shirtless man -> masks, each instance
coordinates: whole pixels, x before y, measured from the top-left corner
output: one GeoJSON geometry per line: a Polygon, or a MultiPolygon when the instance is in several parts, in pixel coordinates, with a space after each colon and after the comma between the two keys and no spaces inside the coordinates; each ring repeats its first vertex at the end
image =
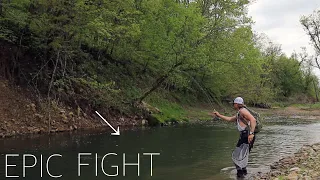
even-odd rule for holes
{"type": "MultiPolygon", "coordinates": [[[[234,108],[238,113],[234,116],[230,117],[222,115],[218,112],[216,111],[212,114],[226,121],[235,122],[236,122],[238,131],[240,132],[240,137],[237,144],[237,147],[244,143],[249,144],[249,151],[251,151],[251,149],[255,140],[255,136],[254,132],[256,125],[256,120],[251,114],[245,107],[243,98],[239,97],[238,97],[234,99],[233,104],[234,108]]],[[[242,169],[238,166],[236,164],[237,173],[237,177],[241,178],[242,177],[247,174],[247,170],[246,168],[242,168],[242,169]]]]}

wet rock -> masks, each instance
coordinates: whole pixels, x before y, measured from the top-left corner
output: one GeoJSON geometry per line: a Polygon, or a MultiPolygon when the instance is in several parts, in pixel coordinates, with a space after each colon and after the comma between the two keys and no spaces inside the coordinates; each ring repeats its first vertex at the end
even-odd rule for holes
{"type": "Polygon", "coordinates": [[[318,177],[319,175],[319,173],[318,172],[314,172],[314,171],[310,174],[312,178],[313,177],[318,177]]]}
{"type": "Polygon", "coordinates": [[[32,127],[27,127],[27,130],[31,132],[32,132],[34,128],[32,127]]]}
{"type": "Polygon", "coordinates": [[[278,170],[270,172],[270,174],[272,177],[276,177],[282,174],[282,172],[278,170]]]}
{"type": "Polygon", "coordinates": [[[290,171],[300,172],[302,170],[300,168],[296,167],[292,168],[291,167],[290,171]]]}
{"type": "Polygon", "coordinates": [[[38,121],[42,119],[44,116],[40,114],[36,113],[35,115],[34,113],[34,118],[38,120],[38,121]]]}
{"type": "Polygon", "coordinates": [[[313,145],[312,147],[315,152],[320,151],[320,145],[313,145]]]}
{"type": "Polygon", "coordinates": [[[286,157],[288,158],[284,158],[281,160],[280,161],[281,164],[290,165],[297,163],[296,162],[295,158],[291,157],[286,157]]]}
{"type": "Polygon", "coordinates": [[[147,125],[147,120],[143,119],[141,122],[141,123],[143,126],[147,125]]]}
{"type": "Polygon", "coordinates": [[[308,154],[311,155],[309,154],[314,154],[316,152],[313,148],[309,148],[311,149],[308,149],[308,154]]]}
{"type": "Polygon", "coordinates": [[[73,112],[69,112],[69,114],[68,114],[70,117],[74,117],[74,113],[73,112]]]}
{"type": "Polygon", "coordinates": [[[298,180],[299,177],[298,174],[294,171],[290,173],[287,177],[288,180],[298,180]]]}
{"type": "Polygon", "coordinates": [[[152,126],[156,126],[160,124],[160,120],[156,117],[152,115],[148,115],[150,116],[147,116],[147,120],[149,125],[152,126]]]}
{"type": "Polygon", "coordinates": [[[34,133],[38,133],[37,134],[41,132],[42,131],[38,128],[34,128],[33,132],[34,130],[34,133]]]}
{"type": "Polygon", "coordinates": [[[292,156],[284,158],[274,163],[270,167],[271,171],[262,175],[257,176],[253,179],[287,179],[291,180],[300,179],[304,180],[316,179],[320,179],[320,144],[316,144],[311,146],[309,145],[304,146],[296,153],[292,156]]]}
{"type": "Polygon", "coordinates": [[[82,111],[80,107],[78,105],[77,110],[77,115],[79,118],[81,114],[81,110],[82,111]]]}
{"type": "Polygon", "coordinates": [[[45,133],[46,132],[45,128],[40,128],[40,132],[38,133],[45,133]]]}
{"type": "Polygon", "coordinates": [[[271,167],[269,168],[273,169],[277,169],[279,167],[275,164],[273,164],[269,166],[271,167]]]}
{"type": "Polygon", "coordinates": [[[66,123],[68,122],[68,119],[66,115],[65,114],[61,114],[60,117],[61,117],[63,122],[66,123]]]}
{"type": "Polygon", "coordinates": [[[31,109],[35,114],[36,110],[36,106],[33,102],[32,104],[30,104],[31,109]]]}
{"type": "Polygon", "coordinates": [[[50,130],[50,133],[55,133],[56,131],[57,130],[54,129],[50,130]]]}
{"type": "Polygon", "coordinates": [[[71,130],[77,130],[79,128],[75,125],[71,125],[70,127],[69,125],[69,130],[73,131],[71,130]]]}
{"type": "Polygon", "coordinates": [[[306,180],[311,180],[313,179],[309,176],[304,176],[303,179],[306,180]]]}
{"type": "Polygon", "coordinates": [[[62,129],[59,128],[59,130],[58,128],[56,132],[62,132],[66,130],[62,129]]]}

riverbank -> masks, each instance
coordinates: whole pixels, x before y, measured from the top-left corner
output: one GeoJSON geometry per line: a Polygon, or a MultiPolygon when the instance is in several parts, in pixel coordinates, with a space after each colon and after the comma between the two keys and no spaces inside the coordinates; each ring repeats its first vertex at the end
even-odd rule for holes
{"type": "MultiPolygon", "coordinates": [[[[1,101],[0,110],[0,137],[9,137],[26,134],[44,134],[62,132],[80,130],[98,130],[105,129],[105,131],[111,131],[111,129],[97,116],[87,114],[85,110],[79,109],[74,109],[65,105],[52,101],[49,107],[47,102],[40,103],[27,96],[29,94],[26,90],[16,86],[10,86],[8,82],[0,79],[0,103],[1,101]]],[[[102,114],[113,126],[136,126],[142,123],[141,117],[136,116],[130,117],[102,114]]]]}
{"type": "MultiPolygon", "coordinates": [[[[259,113],[263,118],[268,119],[276,118],[293,119],[314,120],[320,120],[320,108],[314,108],[319,104],[303,104],[299,105],[295,105],[286,107],[275,107],[268,109],[260,108],[248,107],[251,109],[259,113]]],[[[213,111],[207,107],[210,107],[208,106],[203,106],[201,107],[185,107],[185,108],[187,112],[185,116],[190,120],[193,121],[211,120],[213,118],[207,115],[213,111]]],[[[228,116],[232,116],[236,113],[232,107],[225,107],[223,108],[217,108],[216,110],[223,114],[227,115],[228,116]]]]}
{"type": "Polygon", "coordinates": [[[253,178],[259,180],[265,179],[282,180],[284,179],[293,180],[301,179],[308,180],[320,179],[320,143],[312,145],[307,145],[303,146],[300,150],[293,155],[282,159],[277,162],[273,163],[270,167],[271,167],[271,171],[265,174],[258,174],[253,178]]]}
{"type": "Polygon", "coordinates": [[[278,117],[282,117],[292,119],[303,119],[307,120],[318,119],[320,120],[320,108],[316,107],[320,104],[303,104],[299,105],[294,105],[286,107],[277,107],[269,109],[262,109],[256,110],[262,115],[265,117],[269,118],[278,117]]]}
{"type": "MultiPolygon", "coordinates": [[[[8,137],[25,134],[42,134],[90,129],[91,130],[105,128],[106,131],[110,130],[102,120],[92,112],[79,108],[75,109],[54,101],[48,107],[48,102],[36,101],[34,97],[28,97],[33,93],[28,92],[24,89],[17,86],[10,86],[8,82],[0,79],[0,100],[1,104],[0,109],[0,137],[8,137]]],[[[181,123],[199,123],[212,120],[212,116],[208,115],[212,110],[211,106],[207,104],[194,104],[192,106],[183,105],[161,99],[157,103],[143,104],[144,108],[151,113],[154,118],[146,120],[147,118],[138,115],[126,116],[119,114],[111,114],[101,113],[114,127],[121,126],[131,127],[135,126],[159,124],[166,125],[181,123]]],[[[320,110],[314,105],[305,105],[266,109],[252,108],[266,118],[280,117],[304,119],[320,119],[320,110]]],[[[224,107],[219,106],[215,107],[220,113],[230,116],[236,114],[229,104],[224,107]]]]}

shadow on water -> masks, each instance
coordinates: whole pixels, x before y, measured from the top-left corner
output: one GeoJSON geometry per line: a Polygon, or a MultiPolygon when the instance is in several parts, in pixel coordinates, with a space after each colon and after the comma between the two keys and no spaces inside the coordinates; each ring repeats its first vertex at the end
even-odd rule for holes
{"type": "MultiPolygon", "coordinates": [[[[64,156],[60,158],[53,158],[50,164],[50,173],[64,176],[59,179],[103,179],[107,178],[116,179],[154,179],[158,180],[167,179],[184,179],[189,180],[199,179],[203,180],[210,179],[229,179],[235,176],[235,171],[232,164],[231,157],[231,153],[237,141],[238,135],[233,124],[227,124],[216,121],[212,121],[205,124],[199,125],[183,125],[174,127],[142,129],[138,129],[131,131],[123,131],[120,137],[112,137],[107,133],[102,133],[98,134],[87,132],[67,134],[59,134],[54,136],[26,137],[3,139],[0,140],[0,162],[0,179],[4,179],[5,175],[5,154],[14,153],[20,154],[20,157],[10,157],[9,164],[17,164],[17,167],[9,167],[8,174],[22,176],[22,154],[32,154],[36,156],[39,161],[41,153],[45,159],[56,152],[64,156]],[[139,152],[140,158],[140,177],[137,176],[137,167],[131,166],[127,166],[125,172],[127,176],[123,177],[123,153],[126,153],[126,162],[133,163],[137,162],[137,155],[139,152]],[[118,155],[105,157],[104,166],[105,172],[111,174],[116,173],[116,168],[110,166],[115,165],[119,166],[119,173],[117,177],[106,177],[101,169],[101,161],[104,155],[112,152],[118,155]],[[92,153],[92,155],[81,158],[82,163],[88,163],[91,165],[81,167],[81,176],[78,178],[78,160],[77,156],[79,152],[92,153]],[[160,156],[153,156],[153,177],[150,176],[150,156],[143,156],[143,153],[160,153],[160,156]],[[98,153],[98,177],[95,176],[95,153],[98,153]]],[[[280,158],[293,153],[299,149],[303,144],[308,144],[320,142],[320,123],[311,122],[307,122],[299,120],[270,120],[261,133],[257,134],[257,140],[250,156],[249,170],[252,172],[267,171],[270,164],[280,158]]],[[[26,173],[27,179],[40,179],[40,162],[36,167],[27,169],[26,173]]],[[[43,175],[44,180],[48,178],[44,164],[43,175]]],[[[33,165],[33,158],[28,158],[26,164],[33,165]]]]}

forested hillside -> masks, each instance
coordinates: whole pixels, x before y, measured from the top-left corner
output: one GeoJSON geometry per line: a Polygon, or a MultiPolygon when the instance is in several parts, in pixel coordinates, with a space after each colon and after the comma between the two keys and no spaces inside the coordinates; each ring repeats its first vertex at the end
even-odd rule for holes
{"type": "Polygon", "coordinates": [[[212,100],[217,105],[236,96],[243,96],[247,104],[269,103],[288,101],[315,101],[319,86],[318,78],[312,73],[312,67],[305,52],[294,53],[289,57],[282,52],[280,45],[274,44],[262,35],[252,30],[253,20],[247,15],[247,8],[251,2],[246,0],[140,0],[0,0],[0,75],[14,84],[30,89],[38,100],[49,104],[60,102],[87,112],[98,109],[105,112],[113,112],[132,114],[139,112],[139,103],[144,101],[155,106],[161,104],[178,106],[186,104],[195,106],[212,100]]]}

